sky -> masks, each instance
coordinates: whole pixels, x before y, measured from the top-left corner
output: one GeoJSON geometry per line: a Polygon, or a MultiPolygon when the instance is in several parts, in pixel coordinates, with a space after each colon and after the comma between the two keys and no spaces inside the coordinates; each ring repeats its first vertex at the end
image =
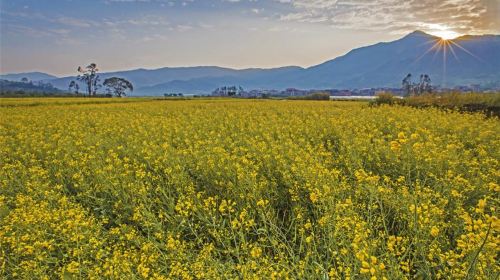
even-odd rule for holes
{"type": "Polygon", "coordinates": [[[294,65],[306,67],[318,64],[346,53],[351,49],[384,41],[395,40],[417,29],[435,35],[451,37],[467,34],[500,34],[500,0],[317,0],[43,0],[0,0],[0,74],[36,71],[62,76],[75,74],[77,66],[96,62],[104,72],[141,68],[151,69],[163,67],[214,65],[239,69],[256,67],[265,68],[294,65]]]}

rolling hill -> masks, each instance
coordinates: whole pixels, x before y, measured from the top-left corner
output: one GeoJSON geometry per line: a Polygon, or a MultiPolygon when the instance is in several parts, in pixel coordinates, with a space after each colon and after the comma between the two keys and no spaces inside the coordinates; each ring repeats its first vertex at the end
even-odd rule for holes
{"type": "Polygon", "coordinates": [[[57,79],[58,77],[48,74],[40,72],[28,72],[24,73],[18,73],[10,74],[0,75],[0,79],[4,80],[17,81],[21,81],[21,79],[26,78],[31,81],[35,82],[44,80],[48,80],[57,79]]]}
{"type": "Polygon", "coordinates": [[[500,36],[489,35],[479,36],[465,36],[444,42],[439,38],[420,31],[416,31],[400,39],[392,42],[378,44],[353,50],[345,55],[308,69],[293,78],[297,86],[309,88],[314,87],[358,88],[382,86],[400,87],[402,78],[408,73],[418,74],[425,73],[430,74],[434,84],[444,86],[452,86],[474,84],[480,84],[484,86],[493,83],[500,85],[500,36]]]}
{"type": "Polygon", "coordinates": [[[11,95],[16,94],[21,95],[24,93],[30,94],[41,93],[49,95],[52,94],[57,94],[64,92],[54,87],[50,84],[41,82],[42,81],[36,82],[23,82],[15,81],[0,79],[0,95],[11,95]]]}
{"type": "MultiPolygon", "coordinates": [[[[354,49],[346,54],[310,68],[304,68],[293,66],[269,69],[244,69],[240,70],[211,66],[164,68],[150,70],[140,69],[100,74],[102,79],[113,76],[123,77],[131,81],[136,89],[133,95],[161,95],[168,92],[199,93],[209,93],[216,88],[225,85],[240,85],[246,89],[280,89],[291,88],[310,89],[341,88],[346,89],[376,87],[400,87],[402,78],[409,72],[416,76],[425,73],[430,75],[433,84],[448,87],[476,84],[486,87],[500,87],[500,35],[464,36],[452,40],[444,41],[439,38],[420,31],[415,31],[397,40],[354,49]]],[[[69,83],[74,77],[55,78],[44,79],[60,89],[66,89],[69,83]]],[[[16,74],[20,77],[28,74],[16,74]]]]}

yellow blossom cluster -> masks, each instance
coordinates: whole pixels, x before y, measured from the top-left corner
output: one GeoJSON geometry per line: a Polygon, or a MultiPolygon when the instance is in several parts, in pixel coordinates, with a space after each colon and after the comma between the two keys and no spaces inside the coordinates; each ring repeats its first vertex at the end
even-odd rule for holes
{"type": "Polygon", "coordinates": [[[500,222],[498,218],[500,169],[500,121],[496,118],[449,111],[392,106],[370,107],[360,102],[199,99],[183,101],[161,101],[149,99],[8,99],[0,100],[0,279],[491,279],[497,279],[499,274],[500,222]]]}

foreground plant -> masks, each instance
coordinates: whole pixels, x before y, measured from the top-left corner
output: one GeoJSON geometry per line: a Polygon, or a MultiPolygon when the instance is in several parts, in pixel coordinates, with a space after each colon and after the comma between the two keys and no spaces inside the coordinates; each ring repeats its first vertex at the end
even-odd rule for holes
{"type": "Polygon", "coordinates": [[[0,277],[8,279],[318,279],[496,279],[500,271],[498,260],[499,231],[498,210],[500,139],[500,124],[497,119],[478,114],[463,114],[435,109],[415,109],[408,107],[371,107],[354,102],[263,101],[221,100],[179,101],[84,102],[65,100],[25,101],[8,100],[9,105],[0,108],[0,277]]]}

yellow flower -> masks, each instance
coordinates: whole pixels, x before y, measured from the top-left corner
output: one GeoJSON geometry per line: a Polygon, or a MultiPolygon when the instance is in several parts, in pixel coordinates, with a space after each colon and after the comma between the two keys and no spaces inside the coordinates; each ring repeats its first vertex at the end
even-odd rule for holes
{"type": "Polygon", "coordinates": [[[312,228],[312,224],[310,222],[306,222],[308,223],[304,224],[304,227],[307,231],[308,230],[312,228]]]}
{"type": "Polygon", "coordinates": [[[251,249],[250,254],[253,258],[259,258],[262,254],[262,249],[259,247],[255,246],[251,249]]]}
{"type": "Polygon", "coordinates": [[[396,152],[400,150],[401,148],[401,146],[399,142],[397,141],[391,141],[390,143],[390,147],[392,151],[396,152]]]}
{"type": "Polygon", "coordinates": [[[77,262],[73,261],[66,267],[66,271],[67,271],[73,274],[77,273],[79,270],[79,266],[81,265],[77,262]]]}
{"type": "Polygon", "coordinates": [[[366,274],[370,273],[370,269],[368,268],[361,268],[360,271],[361,272],[359,273],[366,274]]]}
{"type": "Polygon", "coordinates": [[[439,233],[439,229],[435,226],[434,225],[431,229],[430,233],[433,237],[437,237],[439,233]]]}
{"type": "Polygon", "coordinates": [[[370,266],[370,264],[368,262],[364,261],[362,263],[362,267],[365,268],[369,268],[370,266]]]}
{"type": "Polygon", "coordinates": [[[268,201],[263,199],[261,199],[257,202],[257,206],[262,207],[266,206],[268,203],[268,201]]]}
{"type": "Polygon", "coordinates": [[[316,203],[318,199],[318,195],[314,192],[311,192],[310,194],[310,198],[311,202],[316,203]]]}
{"type": "Polygon", "coordinates": [[[477,206],[475,210],[478,213],[483,213],[484,211],[484,209],[486,205],[486,199],[480,199],[478,202],[477,206]]]}
{"type": "Polygon", "coordinates": [[[495,238],[499,233],[498,205],[493,201],[498,191],[498,120],[480,114],[468,114],[431,108],[414,109],[403,106],[368,107],[365,103],[226,99],[208,99],[177,101],[146,99],[63,98],[11,99],[0,98],[0,244],[3,254],[0,258],[0,274],[7,279],[51,279],[70,276],[93,279],[301,279],[329,274],[332,279],[382,279],[400,277],[429,268],[436,271],[435,278],[464,279],[472,260],[476,260],[475,279],[487,279],[498,273],[498,245],[495,238]],[[413,246],[414,229],[425,229],[429,237],[421,240],[421,246],[413,246]],[[330,258],[332,266],[321,268],[314,261],[330,258]],[[425,257],[427,262],[411,260],[413,255],[425,257]],[[441,239],[445,230],[456,234],[441,239]],[[482,195],[471,202],[471,194],[482,195]]]}

